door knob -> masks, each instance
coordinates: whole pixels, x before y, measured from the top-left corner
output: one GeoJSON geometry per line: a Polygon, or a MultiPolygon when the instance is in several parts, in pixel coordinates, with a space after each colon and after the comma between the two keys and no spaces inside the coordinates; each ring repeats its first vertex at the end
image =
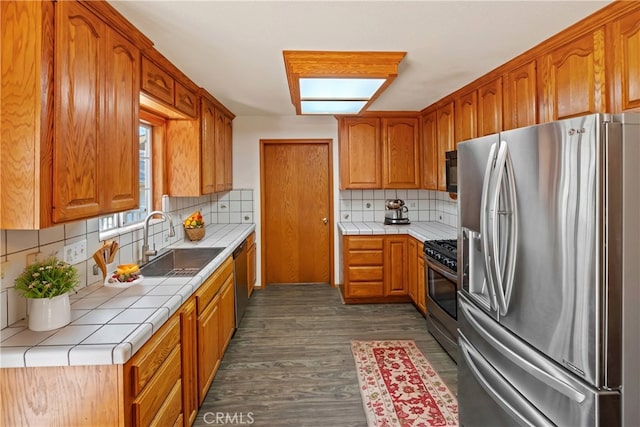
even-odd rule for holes
{"type": "Polygon", "coordinates": [[[328,222],[328,217],[327,219],[326,217],[322,219],[322,222],[326,225],[328,222]]]}

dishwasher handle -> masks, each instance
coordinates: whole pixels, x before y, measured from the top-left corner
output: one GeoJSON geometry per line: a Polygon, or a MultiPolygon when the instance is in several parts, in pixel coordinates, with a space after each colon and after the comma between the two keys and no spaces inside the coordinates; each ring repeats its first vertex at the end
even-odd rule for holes
{"type": "Polygon", "coordinates": [[[246,246],[246,238],[233,252],[233,259],[234,259],[238,258],[245,248],[246,246]]]}

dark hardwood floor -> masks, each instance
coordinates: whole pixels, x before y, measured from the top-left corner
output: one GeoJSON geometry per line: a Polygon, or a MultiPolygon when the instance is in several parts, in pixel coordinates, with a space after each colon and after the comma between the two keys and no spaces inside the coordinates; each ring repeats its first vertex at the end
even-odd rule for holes
{"type": "Polygon", "coordinates": [[[254,291],[244,317],[225,354],[218,372],[193,426],[248,424],[256,426],[280,427],[325,426],[342,427],[366,425],[350,343],[354,339],[413,339],[453,392],[457,393],[456,365],[427,331],[424,319],[412,304],[379,304],[343,305],[339,290],[326,285],[271,285],[265,289],[254,291]]]}

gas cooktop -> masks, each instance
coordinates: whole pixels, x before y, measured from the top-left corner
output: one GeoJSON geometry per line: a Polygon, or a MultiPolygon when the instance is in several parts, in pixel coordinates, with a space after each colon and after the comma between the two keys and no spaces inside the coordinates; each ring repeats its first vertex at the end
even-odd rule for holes
{"type": "Polygon", "coordinates": [[[424,241],[424,252],[427,257],[453,271],[457,271],[457,239],[446,239],[444,240],[430,240],[424,241]]]}

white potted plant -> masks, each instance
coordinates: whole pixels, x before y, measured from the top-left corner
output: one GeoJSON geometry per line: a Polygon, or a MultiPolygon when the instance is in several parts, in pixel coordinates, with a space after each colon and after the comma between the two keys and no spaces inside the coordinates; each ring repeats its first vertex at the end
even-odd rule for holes
{"type": "Polygon", "coordinates": [[[53,257],[42,261],[38,261],[25,267],[24,272],[15,280],[15,287],[28,301],[29,314],[28,319],[29,329],[36,331],[45,331],[60,328],[70,323],[70,311],[69,292],[75,289],[78,283],[78,277],[77,270],[72,266],[53,257]]]}

